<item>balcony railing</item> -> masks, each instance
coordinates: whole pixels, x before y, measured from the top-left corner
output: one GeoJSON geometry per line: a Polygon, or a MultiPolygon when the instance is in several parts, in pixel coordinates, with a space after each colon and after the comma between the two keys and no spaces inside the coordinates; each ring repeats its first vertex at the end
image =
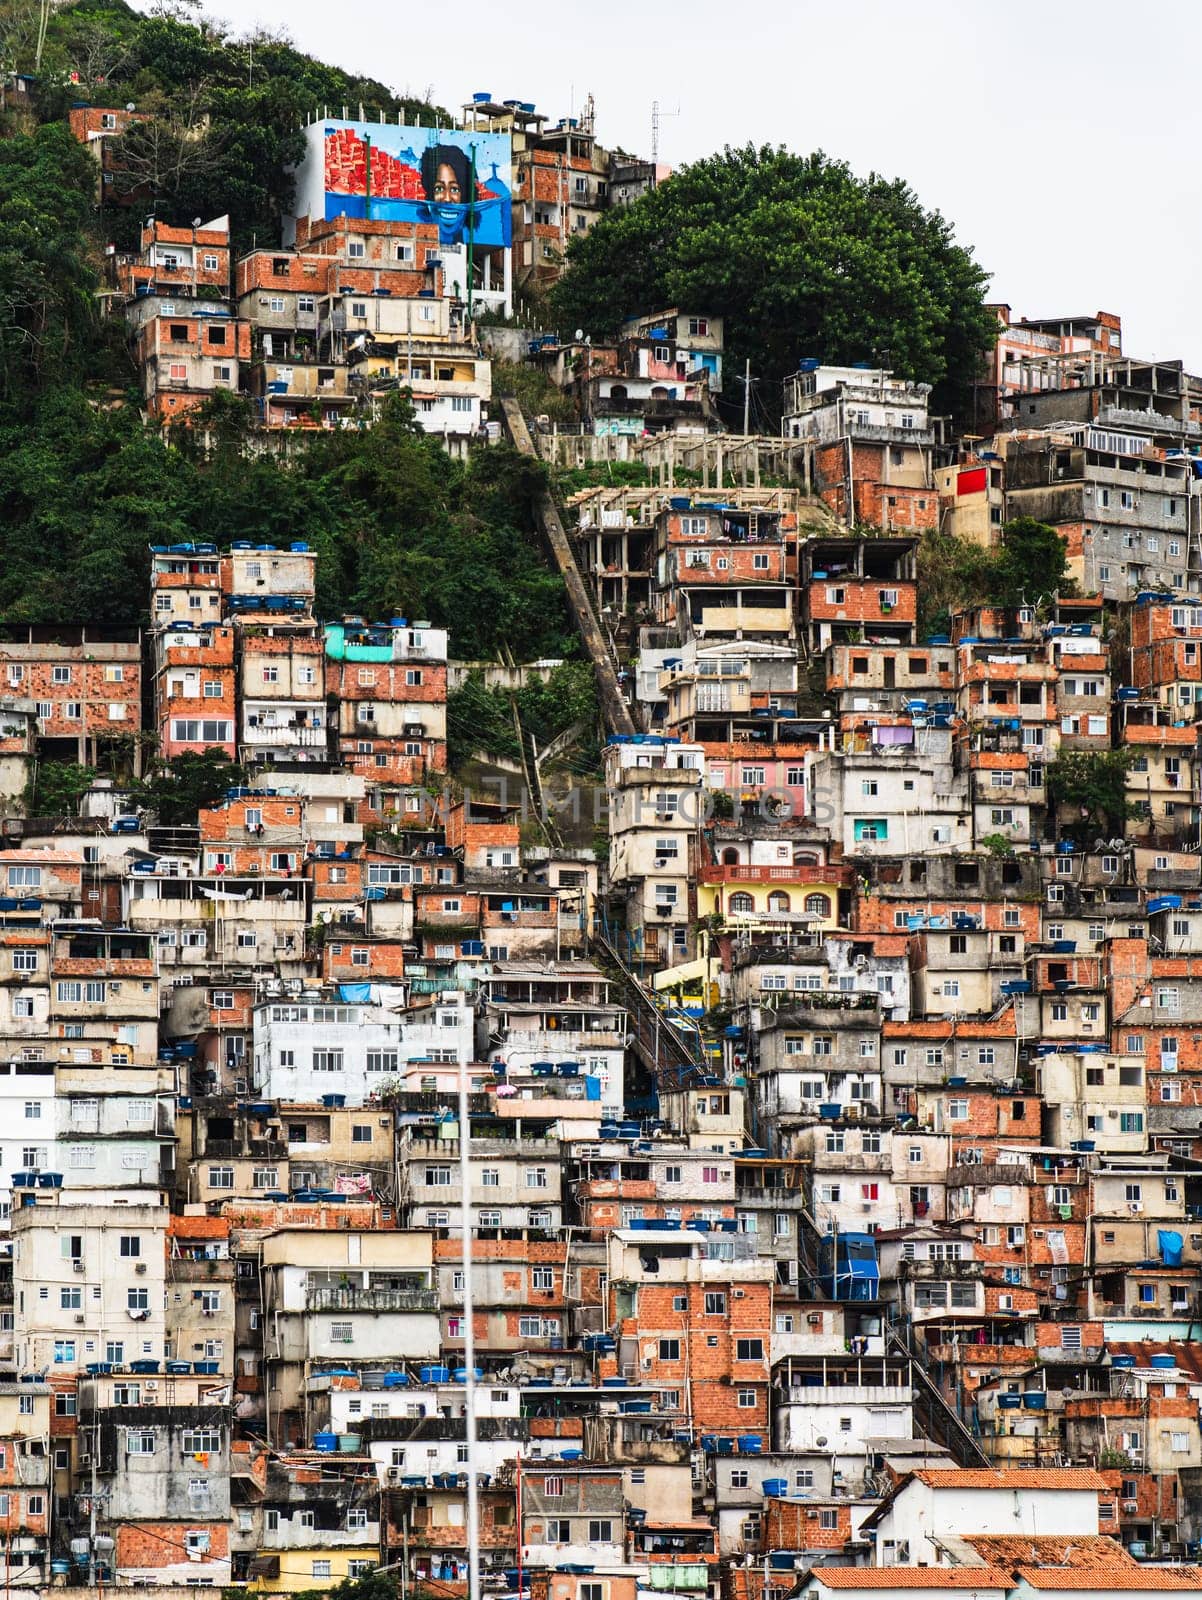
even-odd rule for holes
{"type": "Polygon", "coordinates": [[[740,882],[782,882],[796,884],[848,885],[852,882],[852,868],[845,866],[785,865],[755,864],[709,864],[701,867],[699,875],[702,882],[708,884],[740,882]]]}
{"type": "Polygon", "coordinates": [[[436,1289],[368,1289],[310,1286],[306,1295],[306,1308],[311,1311],[436,1312],[439,1308],[439,1295],[436,1289]]]}

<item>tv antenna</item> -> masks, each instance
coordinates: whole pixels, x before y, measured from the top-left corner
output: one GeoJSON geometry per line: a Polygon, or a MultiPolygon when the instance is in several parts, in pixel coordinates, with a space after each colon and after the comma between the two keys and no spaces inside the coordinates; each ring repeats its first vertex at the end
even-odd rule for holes
{"type": "Polygon", "coordinates": [[[680,104],[672,111],[662,111],[658,99],[652,101],[652,126],[651,159],[653,166],[658,165],[660,125],[661,117],[675,117],[680,115],[680,104]]]}

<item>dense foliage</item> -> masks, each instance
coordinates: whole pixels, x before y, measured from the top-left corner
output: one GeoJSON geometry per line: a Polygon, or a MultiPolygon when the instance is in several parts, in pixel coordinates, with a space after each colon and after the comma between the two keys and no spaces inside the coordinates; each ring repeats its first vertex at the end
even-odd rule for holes
{"type": "Polygon", "coordinates": [[[165,434],[143,423],[120,321],[100,319],[97,298],[99,253],[92,227],[93,164],[61,123],[47,123],[0,140],[0,620],[27,623],[88,622],[105,627],[135,626],[147,620],[149,546],[193,540],[310,541],[320,552],[318,609],[320,615],[419,616],[452,629],[455,651],[472,658],[494,658],[504,646],[520,659],[573,653],[576,645],[559,578],[549,569],[534,535],[533,501],[543,482],[542,468],[501,447],[456,462],[416,427],[407,399],[395,396],[375,429],[313,435],[289,462],[269,453],[246,454],[248,402],[219,395],[204,420],[216,446],[203,452],[195,433],[165,434]]]}
{"type": "Polygon", "coordinates": [[[79,389],[63,388],[45,397],[26,419],[0,416],[0,617],[21,622],[90,621],[101,626],[130,626],[146,621],[150,546],[193,540],[309,541],[319,552],[318,614],[409,615],[452,629],[456,654],[490,660],[505,646],[519,659],[571,654],[577,648],[559,577],[549,567],[532,533],[531,500],[543,478],[539,466],[500,446],[460,464],[416,428],[406,399],[394,396],[374,430],[320,435],[290,466],[269,455],[243,456],[237,439],[227,440],[205,457],[189,437],[174,440],[146,429],[133,411],[95,409],[79,389]]]}
{"type": "Polygon", "coordinates": [[[548,673],[545,679],[533,679],[514,692],[486,688],[481,676],[475,672],[448,699],[448,753],[452,770],[459,770],[469,759],[481,754],[519,760],[521,752],[514,712],[525,734],[531,736],[541,752],[568,729],[579,726],[580,732],[557,764],[581,774],[595,773],[600,763],[597,735],[600,723],[595,680],[591,667],[582,662],[565,661],[548,673]]]}
{"type": "Polygon", "coordinates": [[[568,269],[551,300],[562,327],[580,327],[597,338],[613,334],[624,318],[672,307],[725,319],[727,398],[742,401],[735,375],[750,358],[759,403],[770,417],[778,412],[781,382],[804,356],[835,363],[869,362],[935,385],[935,410],[965,411],[980,356],[995,341],[996,323],[982,303],[988,276],[938,213],[926,211],[906,184],[874,175],[859,180],[846,165],[818,153],[805,157],[780,149],[747,147],[725,151],[685,167],[628,207],[611,211],[592,229],[571,239],[567,253],[568,269]]]}
{"type": "Polygon", "coordinates": [[[925,534],[918,551],[920,627],[924,635],[947,633],[953,610],[981,603],[1012,609],[1025,605],[1044,607],[1054,594],[1069,595],[1073,586],[1067,575],[1067,549],[1064,538],[1053,527],[1028,517],[1014,519],[1003,527],[1001,543],[993,550],[939,531],[925,534]]]}
{"type": "MultiPolygon", "coordinates": [[[[396,92],[372,78],[348,73],[304,55],[284,38],[261,31],[237,38],[212,21],[192,22],[175,13],[185,8],[157,5],[150,15],[138,14],[121,0],[78,0],[52,18],[40,76],[42,114],[62,115],[73,100],[108,104],[133,102],[155,120],[132,128],[121,140],[126,192],[152,199],[159,215],[182,222],[229,213],[236,247],[276,240],[293,195],[289,169],[302,154],[302,124],[319,108],[399,115],[410,121],[449,121],[448,113],[421,95],[396,92]]],[[[126,243],[142,212],[113,206],[105,214],[109,233],[126,243]]],[[[19,14],[31,0],[0,0],[0,18],[5,8],[19,14]]]]}
{"type": "Polygon", "coordinates": [[[1126,819],[1137,814],[1138,806],[1128,797],[1127,778],[1134,761],[1135,751],[1121,750],[1061,750],[1045,771],[1046,795],[1051,806],[1064,808],[1059,820],[1058,832],[1086,844],[1098,834],[1122,836],[1126,819]]]}

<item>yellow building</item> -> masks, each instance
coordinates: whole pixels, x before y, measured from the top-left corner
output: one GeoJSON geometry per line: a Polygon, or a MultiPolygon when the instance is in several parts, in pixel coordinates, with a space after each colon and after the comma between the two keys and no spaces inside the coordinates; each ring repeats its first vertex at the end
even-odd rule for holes
{"type": "Polygon", "coordinates": [[[380,1559],[378,1545],[365,1543],[335,1547],[324,1545],[285,1549],[260,1549],[252,1565],[253,1576],[245,1586],[249,1592],[265,1594],[295,1593],[317,1589],[329,1590],[346,1579],[359,1576],[378,1565],[380,1559]]]}
{"type": "Polygon", "coordinates": [[[813,864],[765,864],[740,862],[703,865],[698,873],[697,906],[699,919],[712,922],[722,931],[805,931],[816,936],[839,928],[839,891],[850,883],[850,868],[813,864]]]}

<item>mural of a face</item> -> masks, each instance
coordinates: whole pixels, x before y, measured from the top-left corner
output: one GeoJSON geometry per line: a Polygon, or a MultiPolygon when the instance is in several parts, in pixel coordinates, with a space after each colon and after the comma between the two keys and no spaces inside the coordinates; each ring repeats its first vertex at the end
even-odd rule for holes
{"type": "Polygon", "coordinates": [[[439,225],[441,243],[449,245],[459,242],[463,237],[466,224],[466,206],[474,197],[470,194],[471,178],[469,158],[461,148],[446,143],[429,147],[423,152],[421,165],[422,185],[434,219],[439,225]]]}
{"type": "Polygon", "coordinates": [[[436,173],[433,197],[436,203],[459,205],[464,201],[457,175],[450,163],[444,162],[439,165],[436,173]]]}

